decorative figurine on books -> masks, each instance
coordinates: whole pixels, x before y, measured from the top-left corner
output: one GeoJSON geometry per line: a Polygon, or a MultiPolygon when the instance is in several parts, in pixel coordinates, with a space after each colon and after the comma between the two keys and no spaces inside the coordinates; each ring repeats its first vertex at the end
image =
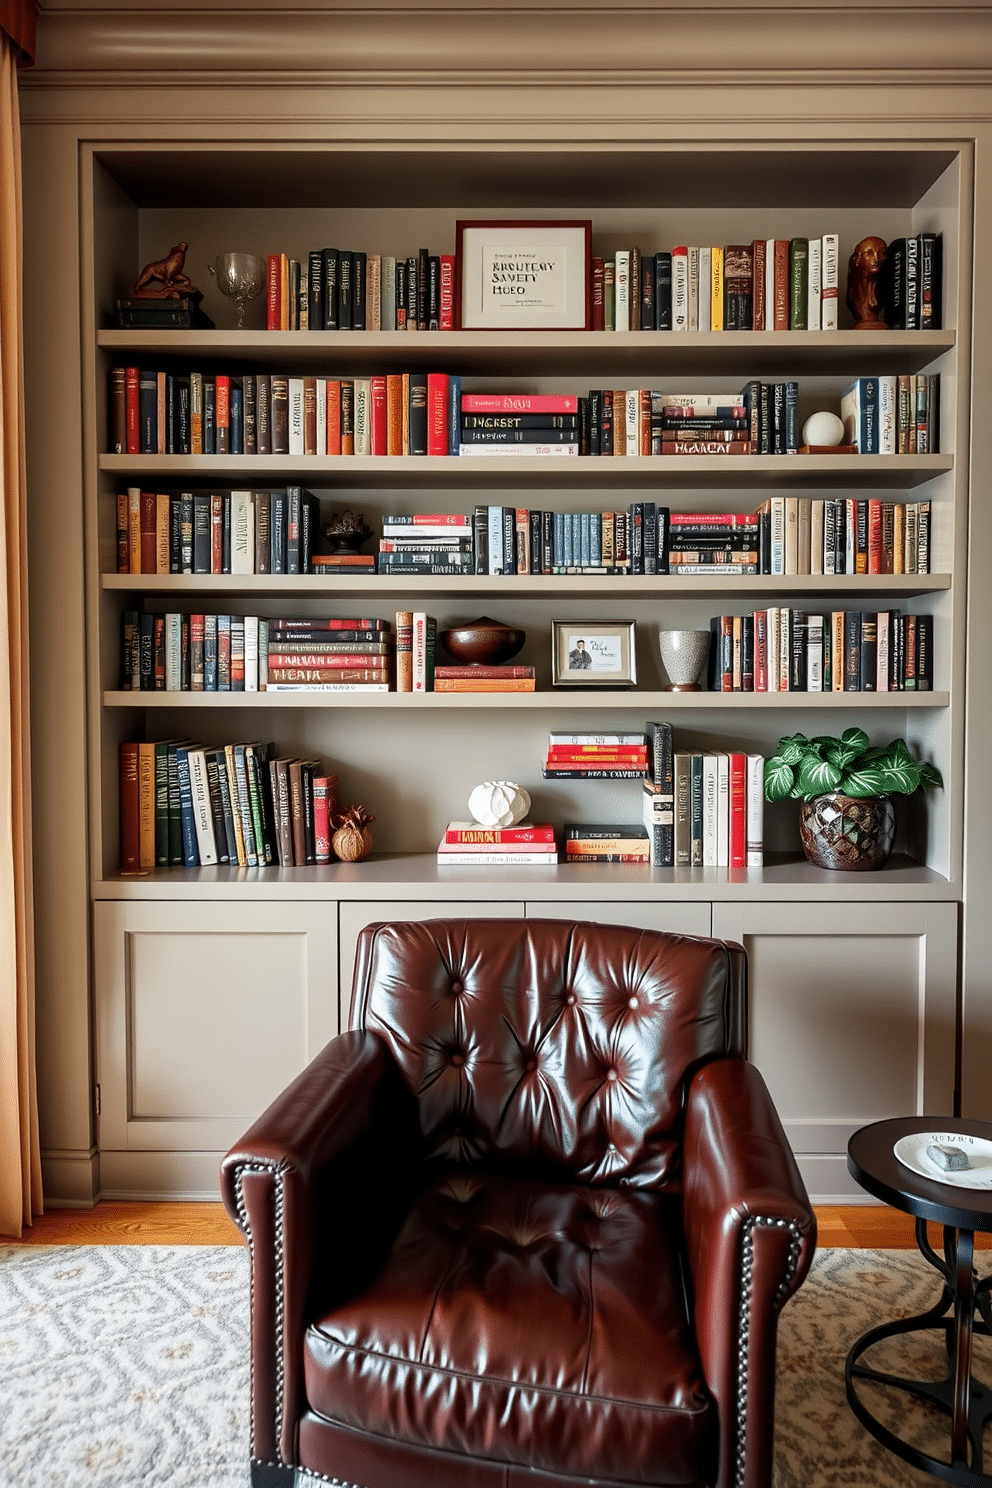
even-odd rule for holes
{"type": "Polygon", "coordinates": [[[469,797],[469,809],[472,814],[473,823],[481,827],[504,828],[514,826],[525,819],[531,805],[529,791],[513,782],[503,781],[486,781],[474,788],[469,797]]]}
{"type": "Polygon", "coordinates": [[[133,296],[141,298],[174,298],[201,294],[183,270],[188,243],[182,242],[172,248],[164,259],[149,263],[144,267],[134,285],[133,296]]]}
{"type": "Polygon", "coordinates": [[[359,555],[363,545],[372,534],[362,515],[345,508],[343,512],[333,513],[324,527],[324,534],[333,555],[359,555]]]}
{"type": "Polygon", "coordinates": [[[887,246],[884,239],[873,235],[860,241],[855,247],[849,260],[846,302],[854,319],[854,330],[886,330],[887,326],[882,316],[881,275],[887,256],[887,246]]]}

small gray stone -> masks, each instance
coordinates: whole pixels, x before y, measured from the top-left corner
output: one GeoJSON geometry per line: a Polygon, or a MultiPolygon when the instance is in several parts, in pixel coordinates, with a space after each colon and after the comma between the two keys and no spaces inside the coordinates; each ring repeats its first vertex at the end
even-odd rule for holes
{"type": "Polygon", "coordinates": [[[959,1147],[948,1144],[930,1143],[926,1150],[926,1155],[936,1166],[946,1171],[961,1171],[969,1169],[971,1165],[967,1154],[959,1147]]]}

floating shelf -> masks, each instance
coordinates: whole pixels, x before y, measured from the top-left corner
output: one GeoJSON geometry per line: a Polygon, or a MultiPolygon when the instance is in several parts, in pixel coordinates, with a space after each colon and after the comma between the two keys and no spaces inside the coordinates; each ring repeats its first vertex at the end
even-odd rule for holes
{"type": "Polygon", "coordinates": [[[950,699],[947,692],[724,693],[720,692],[678,693],[660,690],[582,690],[538,691],[531,693],[364,693],[280,692],[104,691],[103,702],[105,707],[230,710],[303,708],[424,709],[543,710],[553,712],[584,710],[703,710],[830,710],[848,713],[855,709],[947,708],[950,699]]]}

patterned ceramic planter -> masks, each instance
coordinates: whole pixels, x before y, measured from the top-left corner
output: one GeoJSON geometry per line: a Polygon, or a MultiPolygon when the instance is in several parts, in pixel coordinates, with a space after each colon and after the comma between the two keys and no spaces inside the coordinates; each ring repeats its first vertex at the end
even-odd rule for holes
{"type": "Polygon", "coordinates": [[[853,798],[838,792],[829,792],[802,803],[800,815],[800,836],[805,854],[812,863],[830,870],[868,870],[881,867],[890,854],[895,834],[895,811],[891,797],[853,798]]]}

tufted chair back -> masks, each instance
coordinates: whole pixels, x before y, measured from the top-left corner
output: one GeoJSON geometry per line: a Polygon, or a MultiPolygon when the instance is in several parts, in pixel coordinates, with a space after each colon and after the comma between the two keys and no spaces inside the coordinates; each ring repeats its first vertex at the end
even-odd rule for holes
{"type": "Polygon", "coordinates": [[[448,920],[370,925],[359,937],[351,1023],[382,1038],[418,1104],[424,1157],[444,1170],[520,1169],[568,1182],[658,1190],[677,1186],[682,1109],[689,1077],[702,1062],[745,1051],[746,961],[741,948],[710,940],[608,925],[532,919],[448,920]]]}

